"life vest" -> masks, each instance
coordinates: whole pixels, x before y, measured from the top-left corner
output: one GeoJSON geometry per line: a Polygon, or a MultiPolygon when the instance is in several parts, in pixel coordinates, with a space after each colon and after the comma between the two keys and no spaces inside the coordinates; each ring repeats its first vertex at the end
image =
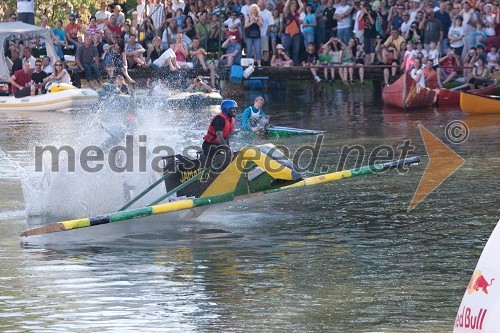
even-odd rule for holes
{"type": "Polygon", "coordinates": [[[250,107],[251,111],[251,117],[256,118],[260,118],[261,116],[261,110],[256,108],[252,106],[250,107]]]}
{"type": "Polygon", "coordinates": [[[226,114],[222,113],[218,113],[211,121],[206,135],[202,138],[206,141],[213,144],[220,144],[219,140],[217,139],[216,132],[212,125],[215,118],[218,117],[222,117],[225,121],[225,125],[223,130],[222,137],[223,137],[225,141],[233,131],[234,129],[234,125],[233,127],[232,121],[226,114]]]}

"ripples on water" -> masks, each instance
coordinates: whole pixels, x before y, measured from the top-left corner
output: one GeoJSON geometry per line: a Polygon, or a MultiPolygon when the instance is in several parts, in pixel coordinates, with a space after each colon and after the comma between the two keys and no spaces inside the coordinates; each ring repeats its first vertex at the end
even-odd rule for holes
{"type": "MultiPolygon", "coordinates": [[[[426,164],[413,169],[406,176],[393,173],[356,178],[317,187],[308,191],[295,191],[234,203],[202,215],[201,221],[171,222],[157,216],[154,223],[165,224],[159,231],[151,234],[133,235],[108,243],[60,244],[56,246],[19,245],[19,232],[26,228],[18,169],[33,171],[31,149],[35,143],[60,143],[77,138],[86,143],[101,133],[86,125],[99,123],[103,118],[86,115],[61,115],[53,113],[49,121],[34,122],[23,119],[1,119],[0,124],[0,148],[17,166],[2,157],[0,167],[0,236],[3,245],[0,249],[0,330],[7,332],[130,332],[275,331],[298,332],[450,332],[462,296],[480,253],[498,217],[498,196],[499,124],[494,117],[485,122],[469,117],[471,135],[466,145],[452,146],[467,162],[411,213],[405,212],[426,164]]],[[[420,122],[440,138],[448,121],[464,117],[461,112],[426,110],[410,113],[381,109],[371,95],[356,90],[351,93],[333,90],[320,97],[291,87],[287,93],[269,92],[267,109],[276,124],[327,130],[319,162],[335,165],[343,145],[362,144],[369,150],[381,144],[398,145],[410,137],[419,154],[425,155],[417,127],[420,122]]],[[[144,127],[154,143],[163,141],[173,145],[196,144],[212,114],[161,111],[152,107],[144,110],[144,127]]],[[[310,138],[296,138],[285,142],[294,148],[315,142],[310,138]]],[[[243,105],[255,97],[254,92],[237,101],[243,105]]],[[[102,189],[106,195],[113,196],[113,189],[102,189]]]]}

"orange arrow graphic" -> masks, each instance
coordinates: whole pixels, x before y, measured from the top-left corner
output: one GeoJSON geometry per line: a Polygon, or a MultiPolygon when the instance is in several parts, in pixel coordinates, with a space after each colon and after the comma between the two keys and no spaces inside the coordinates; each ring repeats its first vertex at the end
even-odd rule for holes
{"type": "Polygon", "coordinates": [[[464,159],[458,155],[446,145],[423,126],[419,124],[419,129],[425,145],[427,153],[429,157],[429,162],[424,173],[417,189],[409,206],[408,213],[435,189],[464,163],[464,159]]]}

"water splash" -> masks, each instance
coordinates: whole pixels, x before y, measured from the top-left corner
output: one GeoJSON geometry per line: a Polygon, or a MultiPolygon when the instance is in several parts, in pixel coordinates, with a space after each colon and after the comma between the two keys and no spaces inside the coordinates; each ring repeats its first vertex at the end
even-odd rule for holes
{"type": "MultiPolygon", "coordinates": [[[[68,169],[68,154],[60,153],[57,161],[58,171],[53,170],[53,162],[50,154],[45,153],[38,161],[41,166],[41,171],[32,171],[22,179],[22,186],[26,204],[27,216],[40,216],[44,215],[74,217],[94,216],[115,211],[122,206],[133,196],[137,194],[157,179],[158,175],[151,168],[154,159],[159,157],[151,153],[154,147],[161,145],[167,145],[177,153],[181,151],[183,146],[192,142],[199,144],[201,133],[196,120],[186,125],[183,118],[193,116],[177,109],[166,109],[164,105],[148,103],[146,99],[133,101],[133,106],[128,105],[117,106],[117,101],[100,104],[93,112],[76,114],[65,129],[44,138],[36,144],[43,146],[53,146],[57,148],[67,145],[75,151],[75,171],[68,169]],[[86,146],[102,146],[113,132],[126,131],[134,138],[132,171],[116,172],[108,162],[109,149],[105,149],[103,167],[99,172],[87,172],[82,168],[80,154],[86,146]],[[138,148],[146,146],[146,170],[139,170],[139,155],[138,148]],[[138,143],[139,135],[145,136],[148,140],[142,144],[138,143]]],[[[137,202],[134,207],[145,206],[165,192],[160,184],[156,189],[137,202]]],[[[212,116],[208,113],[201,117],[208,119],[212,116]]],[[[95,166],[97,162],[90,162],[89,166],[95,166]]],[[[114,144],[124,145],[124,140],[114,144]]]]}

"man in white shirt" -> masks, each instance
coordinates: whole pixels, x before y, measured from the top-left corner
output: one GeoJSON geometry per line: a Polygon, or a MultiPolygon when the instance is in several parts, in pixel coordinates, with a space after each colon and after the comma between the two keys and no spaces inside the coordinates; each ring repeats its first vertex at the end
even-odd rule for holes
{"type": "Polygon", "coordinates": [[[406,11],[403,15],[403,21],[400,28],[401,32],[401,33],[403,36],[409,32],[412,23],[410,20],[410,14],[407,12],[406,11]]]}
{"type": "Polygon", "coordinates": [[[137,0],[137,5],[136,9],[137,13],[137,24],[139,27],[142,23],[142,22],[146,17],[146,6],[143,2],[143,0],[137,0]]]}
{"type": "Polygon", "coordinates": [[[100,5],[100,10],[96,12],[95,16],[97,25],[101,31],[103,31],[106,24],[108,22],[111,15],[111,12],[107,11],[107,3],[103,1],[100,5]]]}
{"type": "Polygon", "coordinates": [[[252,2],[252,0],[245,0],[245,4],[241,9],[241,13],[242,15],[243,13],[245,20],[248,15],[250,6],[251,6],[252,2]]]}
{"type": "Polygon", "coordinates": [[[347,0],[341,0],[340,6],[336,10],[333,18],[337,21],[337,36],[343,43],[347,45],[349,41],[352,29],[351,26],[352,21],[351,17],[352,7],[347,4],[347,0]]]}
{"type": "Polygon", "coordinates": [[[22,62],[24,63],[25,61],[29,62],[30,66],[30,69],[34,69],[36,60],[32,55],[31,48],[29,47],[24,47],[23,52],[23,57],[22,62]]]}
{"type": "Polygon", "coordinates": [[[182,0],[173,0],[172,5],[172,9],[174,13],[180,8],[184,13],[185,6],[185,2],[182,0]]]}
{"type": "Polygon", "coordinates": [[[261,41],[262,60],[266,62],[269,61],[269,33],[270,25],[274,24],[274,19],[271,12],[266,8],[266,0],[258,0],[257,4],[260,10],[260,16],[262,17],[263,25],[260,27],[261,41]]]}

